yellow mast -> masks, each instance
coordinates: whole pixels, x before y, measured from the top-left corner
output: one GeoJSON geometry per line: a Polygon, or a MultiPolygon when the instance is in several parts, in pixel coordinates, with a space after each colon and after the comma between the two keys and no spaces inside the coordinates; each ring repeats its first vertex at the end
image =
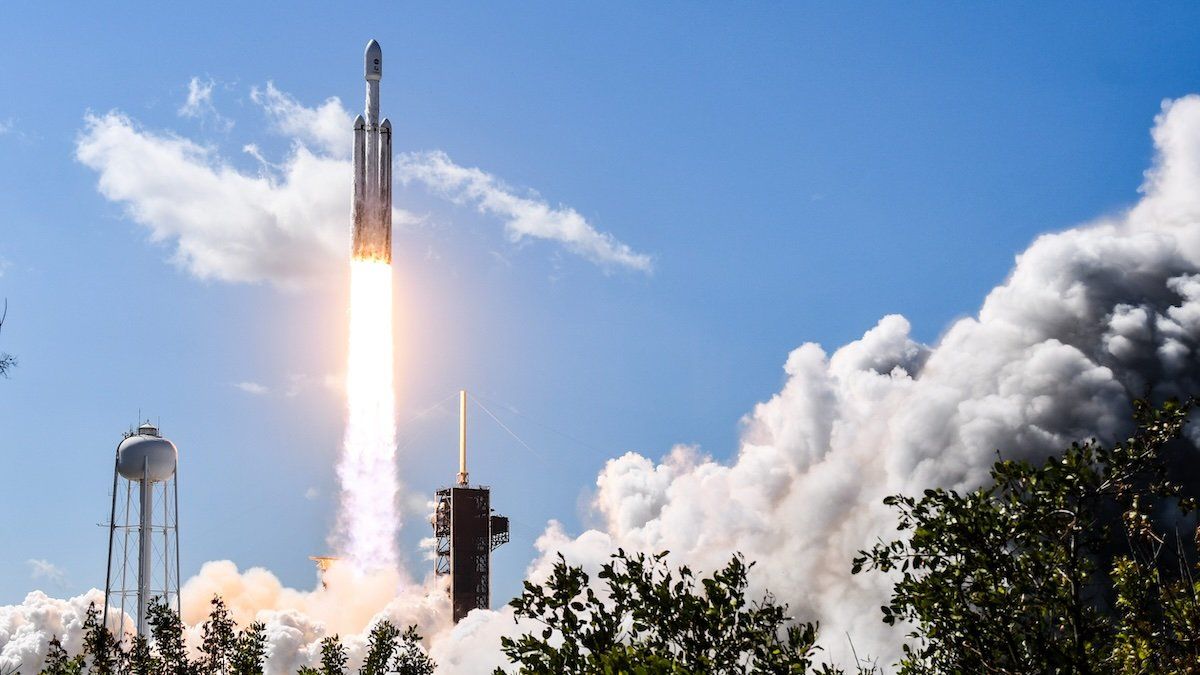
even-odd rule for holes
{"type": "Polygon", "coordinates": [[[460,391],[459,458],[459,471],[457,475],[457,484],[464,486],[469,485],[468,477],[466,453],[466,418],[467,394],[465,389],[460,391]]]}

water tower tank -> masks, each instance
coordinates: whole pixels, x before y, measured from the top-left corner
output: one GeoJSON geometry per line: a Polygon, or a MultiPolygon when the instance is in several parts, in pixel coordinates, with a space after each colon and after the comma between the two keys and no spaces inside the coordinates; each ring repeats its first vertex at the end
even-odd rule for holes
{"type": "Polygon", "coordinates": [[[130,436],[123,440],[118,447],[117,470],[125,478],[131,481],[143,481],[143,474],[151,483],[167,481],[175,472],[178,455],[177,447],[168,440],[161,437],[157,428],[147,422],[139,427],[136,434],[130,436]]]}

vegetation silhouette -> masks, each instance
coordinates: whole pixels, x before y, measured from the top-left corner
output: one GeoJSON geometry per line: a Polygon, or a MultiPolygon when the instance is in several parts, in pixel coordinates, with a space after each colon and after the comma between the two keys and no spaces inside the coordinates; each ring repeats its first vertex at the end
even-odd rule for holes
{"type": "Polygon", "coordinates": [[[1182,436],[1196,401],[1170,400],[1156,408],[1142,399],[1134,403],[1135,433],[1109,448],[1094,441],[1075,444],[1038,466],[1025,462],[1000,460],[991,469],[992,484],[967,493],[932,488],[919,497],[896,495],[884,501],[898,511],[901,538],[876,545],[853,560],[853,573],[869,571],[898,576],[890,602],[882,608],[884,622],[912,627],[898,671],[903,674],[928,673],[1200,673],[1200,586],[1197,582],[1197,480],[1180,481],[1197,465],[1196,447],[1182,436]]]}

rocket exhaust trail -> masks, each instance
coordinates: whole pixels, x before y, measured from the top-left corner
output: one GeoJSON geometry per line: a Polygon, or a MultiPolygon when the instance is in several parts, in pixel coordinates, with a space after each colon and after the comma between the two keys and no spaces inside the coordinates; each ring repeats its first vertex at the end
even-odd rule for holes
{"type": "Polygon", "coordinates": [[[396,427],[394,409],[392,318],[392,272],[389,264],[379,260],[356,259],[352,262],[348,369],[346,378],[347,416],[343,452],[338,471],[341,488],[341,511],[339,519],[339,555],[363,571],[394,568],[397,559],[395,541],[399,525],[396,504],[398,486],[395,474],[396,427]]]}
{"type": "Polygon", "coordinates": [[[341,486],[341,502],[336,539],[341,557],[363,572],[396,568],[396,537],[400,522],[396,506],[398,485],[395,473],[396,430],[393,361],[391,241],[391,126],[388,120],[379,121],[379,87],[382,74],[382,53],[374,39],[367,46],[364,58],[364,75],[366,82],[366,111],[354,121],[354,175],[349,347],[346,382],[347,398],[347,417],[343,453],[337,470],[341,486]]]}

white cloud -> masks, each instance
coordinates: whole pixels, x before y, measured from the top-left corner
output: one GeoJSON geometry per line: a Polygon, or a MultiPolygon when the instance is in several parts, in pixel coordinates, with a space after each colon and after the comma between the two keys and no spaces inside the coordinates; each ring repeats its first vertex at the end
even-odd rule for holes
{"type": "Polygon", "coordinates": [[[288,376],[286,383],[278,383],[274,385],[269,385],[253,381],[244,381],[233,383],[232,386],[246,393],[259,396],[278,393],[287,398],[292,398],[316,389],[332,389],[336,391],[339,386],[340,380],[335,375],[314,376],[303,373],[293,373],[288,376]]]}
{"type": "Polygon", "coordinates": [[[211,80],[203,81],[194,76],[189,82],[187,99],[178,111],[181,116],[190,117],[198,117],[204,112],[212,109],[212,93],[215,83],[211,80]]]}
{"type": "Polygon", "coordinates": [[[234,384],[237,389],[250,394],[259,396],[268,394],[271,390],[266,386],[256,382],[248,381],[245,381],[234,384]]]}
{"type": "Polygon", "coordinates": [[[637,252],[611,235],[597,230],[578,211],[566,206],[553,207],[534,194],[518,195],[494,176],[480,169],[456,165],[443,151],[401,154],[394,174],[404,182],[417,181],[456,203],[473,205],[481,212],[503,218],[509,239],[517,243],[526,238],[543,239],[559,243],[569,250],[604,267],[618,267],[643,272],[653,271],[652,256],[637,252]]]}
{"type": "MultiPolygon", "coordinates": [[[[315,108],[307,108],[269,82],[264,89],[253,89],[250,96],[267,113],[272,130],[294,141],[288,154],[278,165],[267,161],[257,144],[247,142],[242,150],[258,161],[258,171],[250,173],[234,168],[214,148],[174,134],[143,129],[130,117],[115,111],[100,115],[89,114],[76,145],[76,159],[98,173],[98,190],[109,200],[124,205],[129,216],[147,228],[153,241],[175,246],[174,261],[196,277],[231,282],[268,282],[290,289],[318,281],[344,263],[349,229],[351,117],[336,97],[315,108]]],[[[533,196],[517,196],[494,177],[479,169],[459,167],[440,151],[396,156],[395,174],[402,182],[415,182],[456,203],[473,205],[481,212],[502,218],[511,241],[534,238],[556,242],[601,266],[650,271],[651,259],[595,228],[569,206],[552,207],[533,196]]],[[[211,99],[214,82],[192,78],[188,100],[179,112],[186,116],[214,115],[211,99]]],[[[414,215],[395,208],[392,221],[398,225],[419,221],[414,215]]]]}
{"type": "Polygon", "coordinates": [[[320,495],[320,491],[315,487],[310,487],[305,490],[304,497],[305,499],[311,501],[316,500],[320,495]]]}
{"type": "Polygon", "coordinates": [[[267,114],[275,131],[284,135],[309,144],[327,155],[344,159],[350,156],[352,137],[352,119],[337,97],[331,97],[316,108],[309,108],[301,104],[288,94],[277,89],[273,83],[268,82],[265,89],[251,88],[251,99],[261,106],[267,114]]]}
{"type": "Polygon", "coordinates": [[[314,378],[304,373],[294,373],[289,376],[288,386],[285,391],[285,396],[291,398],[297,396],[310,388],[314,382],[314,378]]]}
{"type": "Polygon", "coordinates": [[[61,587],[65,585],[66,581],[66,573],[62,568],[44,559],[30,559],[25,562],[30,569],[30,576],[35,581],[45,581],[57,587],[61,587]]]}
{"type": "Polygon", "coordinates": [[[109,200],[123,204],[132,219],[148,228],[153,241],[175,244],[174,262],[199,278],[235,282],[269,281],[283,287],[298,287],[322,277],[337,267],[348,248],[349,197],[341,187],[349,183],[348,163],[314,154],[298,145],[285,161],[279,176],[246,174],[230,166],[212,149],[175,135],[149,132],[121,113],[112,112],[102,115],[88,115],[75,149],[78,160],[98,173],[98,190],[109,200]]]}
{"type": "Polygon", "coordinates": [[[10,117],[5,119],[0,119],[0,138],[6,137],[23,143],[27,143],[34,139],[30,134],[23,130],[14,118],[10,117]]]}
{"type": "Polygon", "coordinates": [[[213,92],[216,85],[215,81],[211,79],[204,80],[194,76],[188,83],[188,94],[184,103],[178,110],[178,114],[183,117],[196,119],[210,123],[215,127],[223,131],[229,131],[234,125],[233,120],[225,117],[219,113],[213,103],[213,92]]]}

